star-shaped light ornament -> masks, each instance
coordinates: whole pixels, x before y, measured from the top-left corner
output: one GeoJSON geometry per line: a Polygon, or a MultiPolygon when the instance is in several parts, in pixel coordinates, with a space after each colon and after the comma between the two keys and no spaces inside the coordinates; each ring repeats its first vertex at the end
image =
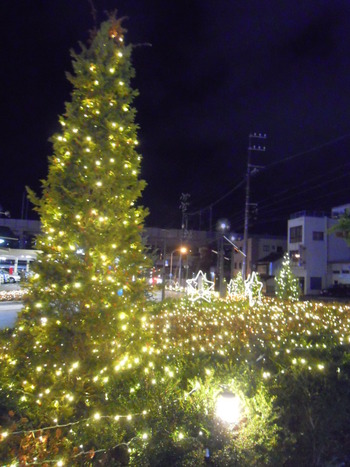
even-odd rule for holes
{"type": "Polygon", "coordinates": [[[210,281],[206,278],[206,274],[201,271],[199,271],[194,279],[189,279],[186,281],[188,285],[187,292],[188,296],[191,301],[195,301],[199,299],[203,299],[210,302],[214,286],[214,282],[210,281]]]}
{"type": "Polygon", "coordinates": [[[249,301],[249,305],[253,307],[256,302],[261,302],[261,292],[263,285],[263,283],[259,281],[256,272],[252,272],[244,282],[245,286],[245,295],[248,297],[249,301]]]}

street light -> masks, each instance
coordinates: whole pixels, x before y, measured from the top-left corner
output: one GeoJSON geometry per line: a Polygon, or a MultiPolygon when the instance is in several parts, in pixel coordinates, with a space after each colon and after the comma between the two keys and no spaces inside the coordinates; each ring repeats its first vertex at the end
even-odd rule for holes
{"type": "Polygon", "coordinates": [[[172,278],[172,274],[173,258],[173,254],[177,251],[181,252],[180,253],[180,260],[179,267],[180,265],[179,281],[180,283],[181,277],[181,262],[182,254],[186,254],[188,250],[187,249],[186,247],[179,247],[181,248],[177,248],[171,252],[170,259],[170,273],[169,275],[171,280],[172,278]]]}
{"type": "Polygon", "coordinates": [[[220,240],[219,255],[218,259],[219,261],[219,289],[220,297],[222,298],[225,296],[224,277],[224,235],[227,230],[229,230],[230,226],[229,222],[225,219],[223,219],[218,221],[217,226],[217,230],[221,232],[220,240]]]}

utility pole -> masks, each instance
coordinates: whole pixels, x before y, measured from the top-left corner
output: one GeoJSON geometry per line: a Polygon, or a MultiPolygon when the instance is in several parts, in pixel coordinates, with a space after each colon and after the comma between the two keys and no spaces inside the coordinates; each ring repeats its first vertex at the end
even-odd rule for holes
{"type": "Polygon", "coordinates": [[[188,216],[187,211],[189,203],[190,194],[186,193],[182,193],[180,199],[180,208],[182,212],[181,228],[182,230],[182,237],[184,240],[187,236],[188,232],[188,216]]]}
{"type": "MultiPolygon", "coordinates": [[[[244,228],[243,251],[243,259],[242,276],[245,281],[247,273],[248,237],[249,223],[250,201],[250,176],[255,173],[264,166],[254,165],[251,162],[251,155],[252,151],[263,152],[267,149],[265,146],[256,145],[254,144],[256,140],[265,140],[267,136],[266,134],[258,133],[249,133],[249,139],[247,161],[246,186],[245,205],[244,228]]],[[[256,203],[253,204],[256,206],[256,203]]]]}

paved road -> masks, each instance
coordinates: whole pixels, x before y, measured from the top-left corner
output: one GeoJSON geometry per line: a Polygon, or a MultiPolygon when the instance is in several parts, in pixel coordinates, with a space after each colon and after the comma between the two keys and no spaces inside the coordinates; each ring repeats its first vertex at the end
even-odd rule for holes
{"type": "MultiPolygon", "coordinates": [[[[13,327],[18,313],[24,305],[20,302],[0,302],[0,329],[4,329],[8,327],[13,327]]],[[[0,290],[17,290],[19,287],[15,285],[9,285],[4,286],[0,286],[0,290]]],[[[161,292],[156,290],[153,294],[153,300],[157,301],[161,301],[161,292]]],[[[179,298],[180,294],[179,293],[166,291],[166,297],[179,298]]]]}
{"type": "Polygon", "coordinates": [[[20,302],[0,302],[0,329],[3,329],[9,327],[13,327],[14,324],[17,316],[17,314],[21,309],[24,305],[20,302]]]}

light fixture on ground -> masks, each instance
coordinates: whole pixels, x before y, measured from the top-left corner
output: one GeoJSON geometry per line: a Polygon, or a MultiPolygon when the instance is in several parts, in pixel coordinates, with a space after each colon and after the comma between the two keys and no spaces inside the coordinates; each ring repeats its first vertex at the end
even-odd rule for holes
{"type": "Polygon", "coordinates": [[[216,406],[216,416],[226,423],[230,425],[236,425],[239,421],[241,417],[242,409],[242,402],[238,396],[229,391],[224,391],[219,394],[217,399],[216,406]]]}

